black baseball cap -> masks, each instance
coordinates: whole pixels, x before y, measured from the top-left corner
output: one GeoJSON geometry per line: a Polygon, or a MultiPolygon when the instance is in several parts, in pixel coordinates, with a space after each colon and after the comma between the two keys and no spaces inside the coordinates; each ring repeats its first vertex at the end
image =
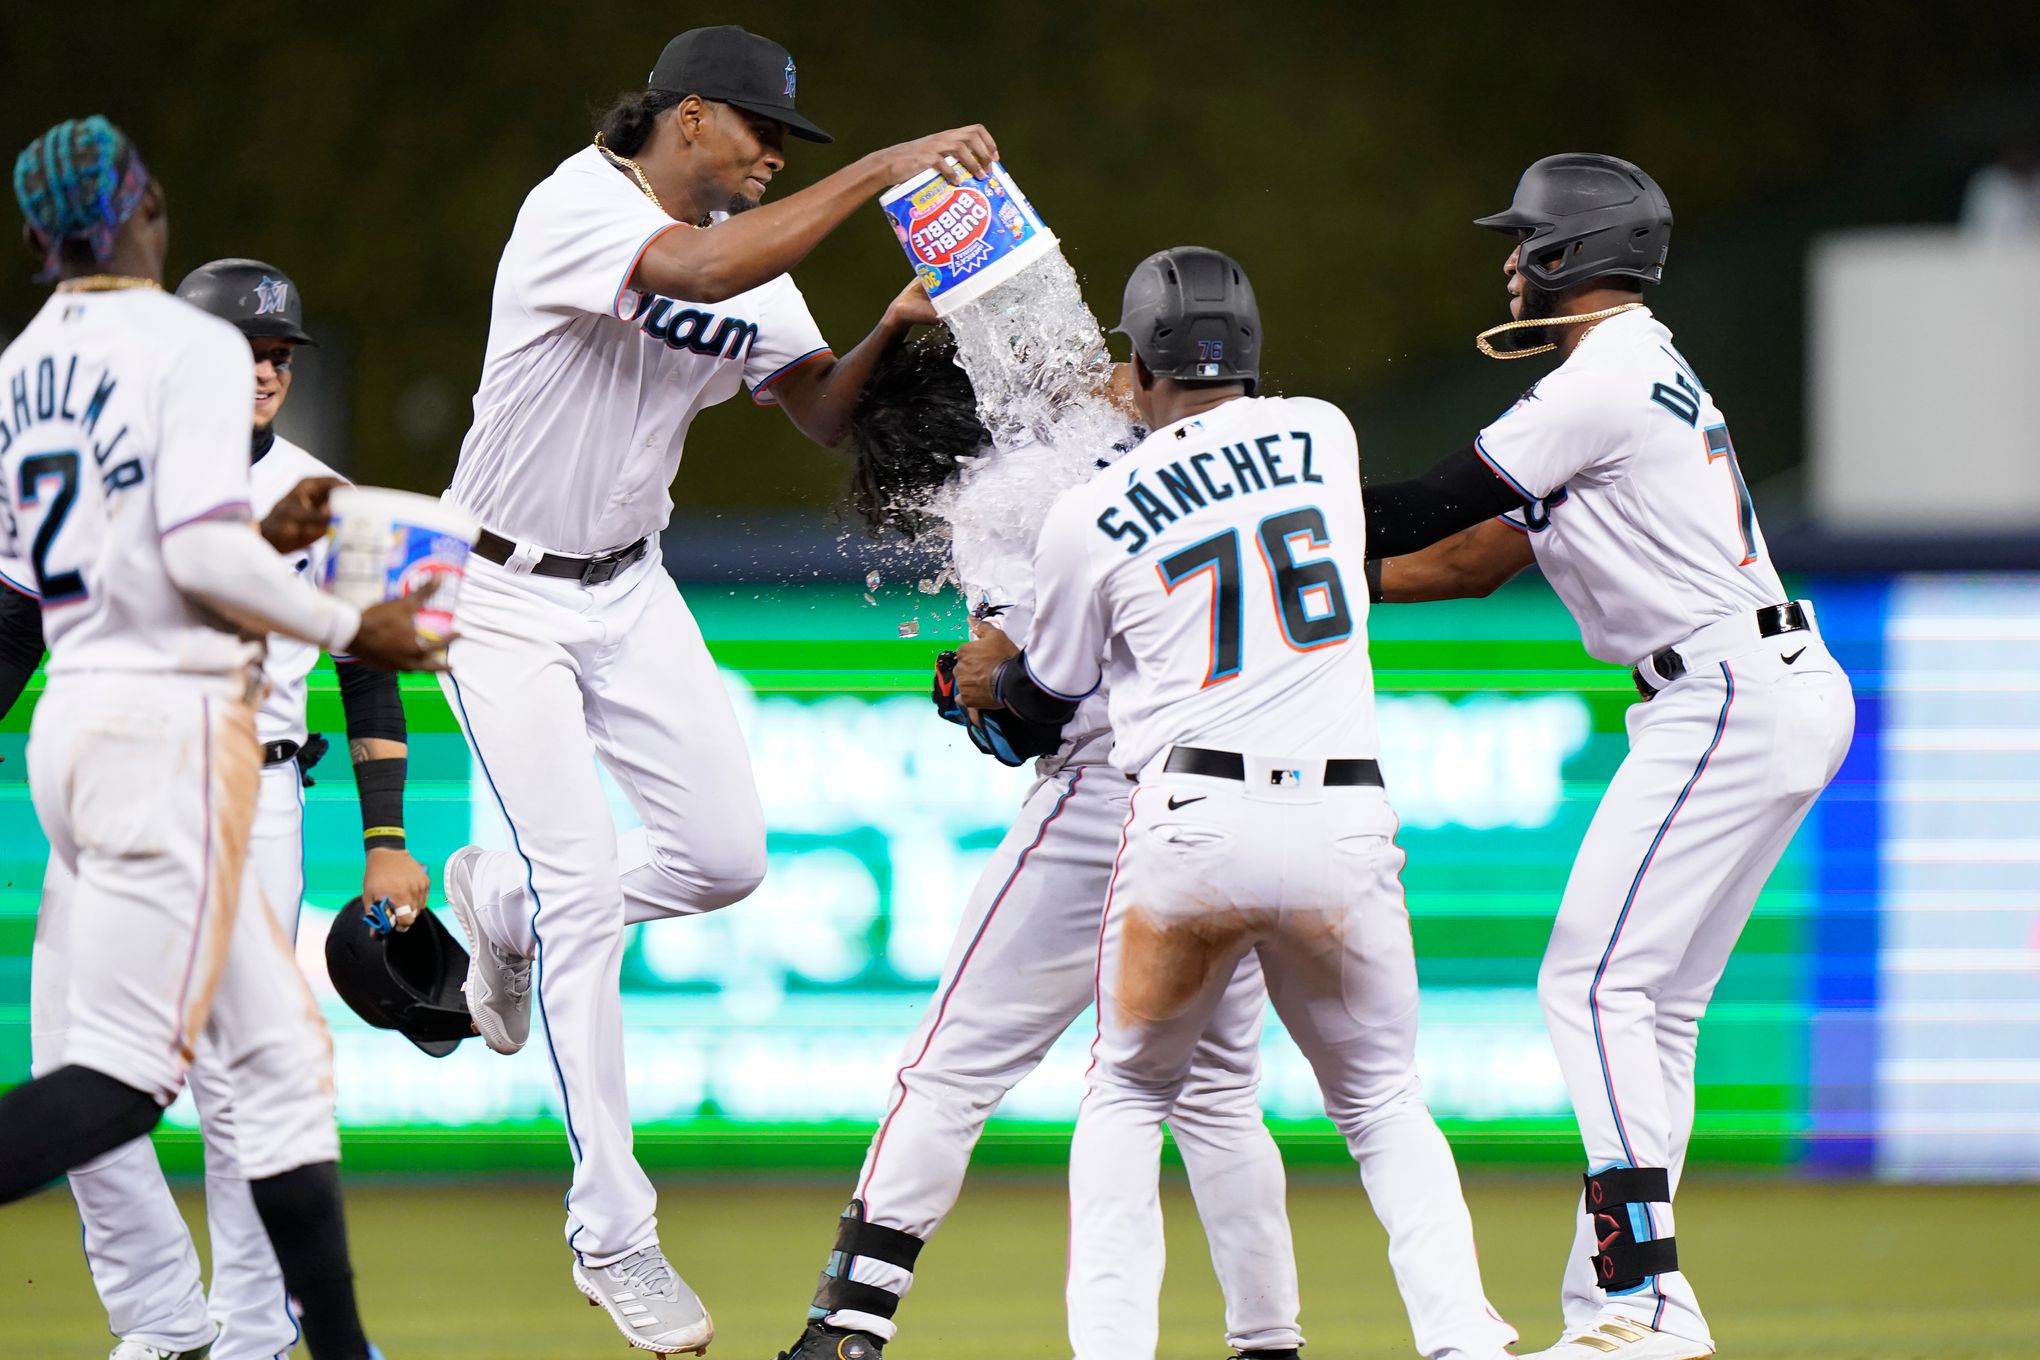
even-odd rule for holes
{"type": "Polygon", "coordinates": [[[807,140],[826,144],[834,139],[795,110],[796,65],[786,48],[733,24],[692,29],[672,39],[663,50],[647,80],[650,89],[724,102],[752,113],[784,123],[791,134],[807,140]]]}
{"type": "Polygon", "coordinates": [[[249,258],[226,258],[207,263],[189,273],[176,288],[176,296],[235,325],[249,338],[276,338],[304,344],[315,343],[305,329],[302,303],[297,287],[289,276],[271,264],[249,258]]]}

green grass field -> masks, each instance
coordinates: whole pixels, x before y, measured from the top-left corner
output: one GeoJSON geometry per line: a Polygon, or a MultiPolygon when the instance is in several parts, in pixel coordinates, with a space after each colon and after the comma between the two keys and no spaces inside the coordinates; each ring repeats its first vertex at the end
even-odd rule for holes
{"type": "MultiPolygon", "coordinates": [[[[2026,1235],[2040,1218],[2040,1187],[1907,1187],[1696,1178],[1681,1188],[1678,1238],[1727,1360],[1977,1360],[2040,1356],[2040,1295],[2026,1235]]],[[[628,1348],[607,1321],[585,1305],[568,1280],[557,1187],[535,1183],[368,1183],[350,1187],[354,1249],[370,1331],[392,1360],[604,1356],[620,1360],[628,1348]]],[[[1053,1176],[1009,1174],[977,1179],[927,1255],[890,1356],[955,1360],[1067,1356],[1061,1299],[1066,1221],[1061,1182],[1053,1176]]],[[[838,1181],[665,1181],[660,1215],[664,1245],[716,1314],[721,1360],[768,1360],[796,1335],[845,1190],[838,1181]]],[[[1293,1180],[1290,1195],[1312,1360],[1413,1355],[1384,1257],[1383,1237],[1354,1178],[1313,1173],[1293,1180]]],[[[61,1189],[0,1211],[0,1355],[15,1360],[99,1357],[111,1347],[83,1265],[73,1205],[61,1189]]],[[[1575,1191],[1559,1174],[1538,1178],[1472,1177],[1468,1184],[1491,1299],[1524,1333],[1523,1351],[1549,1344],[1556,1331],[1555,1283],[1575,1191]]],[[[1216,1288],[1189,1199],[1172,1171],[1168,1212],[1171,1265],[1163,1306],[1163,1357],[1214,1360],[1224,1354],[1216,1288]]]]}

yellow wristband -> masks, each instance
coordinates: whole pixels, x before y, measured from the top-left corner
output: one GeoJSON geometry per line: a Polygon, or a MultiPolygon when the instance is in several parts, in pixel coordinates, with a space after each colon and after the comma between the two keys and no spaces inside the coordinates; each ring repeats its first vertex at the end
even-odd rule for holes
{"type": "Polygon", "coordinates": [[[379,838],[393,838],[402,841],[406,835],[404,827],[371,827],[364,830],[364,840],[373,840],[379,838]]]}

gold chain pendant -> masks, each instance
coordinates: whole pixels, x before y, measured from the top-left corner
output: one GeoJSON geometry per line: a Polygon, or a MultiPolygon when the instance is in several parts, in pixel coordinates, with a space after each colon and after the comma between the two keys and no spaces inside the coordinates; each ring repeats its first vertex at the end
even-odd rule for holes
{"type": "Polygon", "coordinates": [[[634,177],[641,190],[662,213],[666,211],[661,201],[649,182],[648,178],[636,161],[617,152],[605,145],[602,136],[598,131],[594,140],[595,146],[614,163],[628,170],[634,177]]]}
{"type": "Polygon", "coordinates": [[[111,274],[96,274],[59,281],[55,286],[55,291],[68,293],[105,292],[132,289],[161,290],[160,282],[151,278],[111,274]]]}
{"type": "Polygon", "coordinates": [[[1490,337],[1529,328],[1556,327],[1596,324],[1611,317],[1643,307],[1643,302],[1631,302],[1595,312],[1574,316],[1515,320],[1485,330],[1476,337],[1477,348],[1487,357],[1500,360],[1510,360],[1536,356],[1557,350],[1556,341],[1525,349],[1498,349],[1490,343],[1490,337]]]}

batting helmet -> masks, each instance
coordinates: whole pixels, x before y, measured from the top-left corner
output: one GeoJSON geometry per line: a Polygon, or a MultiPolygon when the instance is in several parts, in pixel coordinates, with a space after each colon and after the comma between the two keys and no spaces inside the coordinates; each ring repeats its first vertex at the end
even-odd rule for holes
{"type": "Polygon", "coordinates": [[[1127,335],[1147,369],[1156,376],[1185,381],[1244,382],[1249,396],[1258,390],[1261,323],[1252,287],[1240,266],[1223,252],[1199,247],[1178,247],[1153,254],[1136,267],[1125,286],[1121,321],[1113,331],[1127,335]]]}
{"type": "Polygon", "coordinates": [[[1564,153],[1539,159],[1523,173],[1508,210],[1475,220],[1475,225],[1519,236],[1518,270],[1530,282],[1551,291],[1597,277],[1621,275],[1653,283],[1661,281],[1673,220],[1667,197],[1653,179],[1634,164],[1612,156],[1590,153],[1564,153]]]}
{"type": "Polygon", "coordinates": [[[212,261],[192,271],[179,284],[175,295],[233,324],[250,338],[277,338],[305,344],[315,343],[304,328],[302,305],[296,285],[281,269],[254,259],[230,258],[212,261]]]}
{"type": "Polygon", "coordinates": [[[395,932],[380,907],[370,911],[359,896],[343,907],[326,936],[325,952],[328,974],[335,989],[352,1010],[372,1026],[399,1031],[430,1056],[444,1057],[476,1030],[461,990],[470,959],[467,953],[432,912],[423,910],[408,931],[395,932]]]}

